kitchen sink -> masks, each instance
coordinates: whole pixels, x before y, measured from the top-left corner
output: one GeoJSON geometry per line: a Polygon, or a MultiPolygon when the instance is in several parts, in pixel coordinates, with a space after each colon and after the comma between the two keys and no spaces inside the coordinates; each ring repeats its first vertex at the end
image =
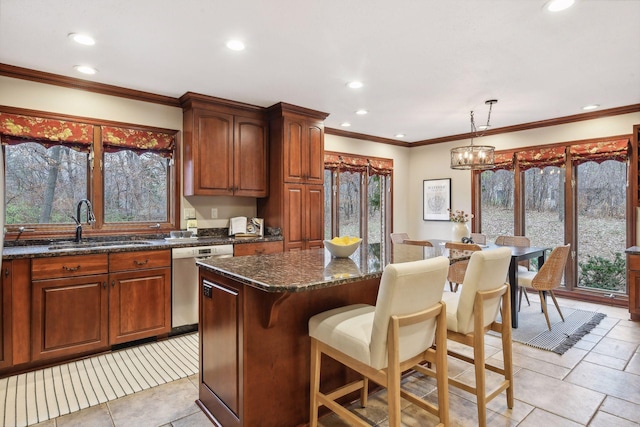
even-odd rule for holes
{"type": "Polygon", "coordinates": [[[93,249],[109,247],[129,247],[143,245],[149,245],[151,242],[140,240],[128,240],[126,241],[107,241],[99,242],[95,241],[83,242],[67,242],[59,243],[51,245],[47,248],[50,250],[63,250],[86,249],[93,249]]]}

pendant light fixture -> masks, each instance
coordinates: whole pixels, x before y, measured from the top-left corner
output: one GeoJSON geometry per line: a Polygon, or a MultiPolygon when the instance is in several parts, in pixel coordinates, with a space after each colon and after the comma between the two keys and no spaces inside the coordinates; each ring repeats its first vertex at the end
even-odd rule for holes
{"type": "Polygon", "coordinates": [[[474,123],[474,111],[470,112],[471,129],[470,134],[471,140],[470,145],[458,147],[451,149],[451,168],[462,170],[479,170],[492,169],[494,166],[494,155],[495,147],[484,145],[474,145],[474,138],[482,137],[484,133],[490,126],[490,118],[493,104],[499,102],[495,99],[485,101],[485,104],[489,105],[489,110],[486,125],[480,126],[480,132],[474,123]]]}

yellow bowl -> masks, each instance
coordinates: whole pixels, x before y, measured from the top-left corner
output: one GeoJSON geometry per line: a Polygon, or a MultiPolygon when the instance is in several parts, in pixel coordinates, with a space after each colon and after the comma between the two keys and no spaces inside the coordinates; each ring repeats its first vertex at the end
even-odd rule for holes
{"type": "Polygon", "coordinates": [[[334,243],[330,240],[324,240],[324,245],[331,254],[333,256],[339,258],[344,258],[348,257],[354,253],[359,246],[362,240],[361,238],[357,238],[359,239],[353,243],[346,245],[339,245],[334,243]]]}

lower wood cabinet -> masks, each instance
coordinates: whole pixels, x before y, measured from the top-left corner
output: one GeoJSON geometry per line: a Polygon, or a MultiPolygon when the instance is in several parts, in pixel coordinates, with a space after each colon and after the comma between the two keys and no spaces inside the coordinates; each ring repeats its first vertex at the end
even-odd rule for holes
{"type": "Polygon", "coordinates": [[[234,245],[234,257],[240,256],[253,255],[261,255],[274,253],[278,253],[283,251],[283,241],[271,241],[269,242],[257,242],[237,244],[234,245]]]}
{"type": "Polygon", "coordinates": [[[32,281],[32,361],[68,356],[108,348],[108,303],[107,274],[32,281]]]}
{"type": "Polygon", "coordinates": [[[12,313],[11,306],[12,300],[11,296],[12,286],[12,266],[11,261],[3,261],[0,271],[0,369],[11,366],[12,362],[12,313]]]}
{"type": "Polygon", "coordinates": [[[637,321],[640,320],[640,255],[628,254],[627,257],[627,265],[628,271],[627,278],[627,282],[629,298],[629,311],[631,320],[637,321]]]}

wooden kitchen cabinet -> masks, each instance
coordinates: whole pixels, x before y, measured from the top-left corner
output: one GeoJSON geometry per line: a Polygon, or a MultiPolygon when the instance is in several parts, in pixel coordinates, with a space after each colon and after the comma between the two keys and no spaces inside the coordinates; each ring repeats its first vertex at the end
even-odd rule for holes
{"type": "Polygon", "coordinates": [[[323,248],[324,226],[324,212],[323,208],[324,198],[324,189],[322,185],[286,184],[284,193],[285,219],[282,229],[284,239],[284,243],[286,250],[297,250],[317,248],[323,248]]]}
{"type": "Polygon", "coordinates": [[[636,254],[627,254],[627,266],[628,270],[627,279],[629,299],[629,311],[631,320],[637,321],[640,320],[640,255],[636,254]]]}
{"type": "Polygon", "coordinates": [[[268,125],[261,108],[249,105],[191,93],[187,93],[180,98],[183,109],[184,147],[184,194],[188,196],[195,195],[213,196],[218,195],[258,197],[266,197],[268,193],[268,125]]]}
{"type": "Polygon", "coordinates": [[[156,250],[145,251],[114,253],[109,254],[109,341],[111,345],[169,333],[171,330],[171,254],[169,250],[154,251],[156,250]]]}
{"type": "Polygon", "coordinates": [[[323,121],[328,114],[288,104],[280,103],[268,108],[270,135],[270,164],[269,197],[257,201],[258,216],[265,218],[265,223],[282,229],[284,251],[318,248],[323,247],[324,225],[324,133],[323,121]]]}
{"type": "Polygon", "coordinates": [[[261,255],[265,254],[278,253],[283,251],[283,241],[271,241],[269,242],[257,242],[237,244],[234,245],[234,256],[261,255]]]}
{"type": "Polygon", "coordinates": [[[32,314],[31,337],[31,357],[32,361],[68,356],[95,351],[108,347],[108,296],[107,279],[108,263],[106,254],[63,256],[55,258],[41,258],[32,260],[32,284],[31,307],[32,314]]]}
{"type": "Polygon", "coordinates": [[[11,261],[3,261],[0,271],[0,369],[11,366],[12,362],[12,312],[11,308],[12,300],[11,296],[12,286],[12,266],[11,261]]]}

